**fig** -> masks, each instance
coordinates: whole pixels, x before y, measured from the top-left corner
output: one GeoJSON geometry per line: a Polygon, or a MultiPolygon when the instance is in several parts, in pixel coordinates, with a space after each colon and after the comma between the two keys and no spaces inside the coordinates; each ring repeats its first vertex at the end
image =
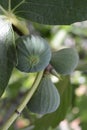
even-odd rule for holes
{"type": "Polygon", "coordinates": [[[42,38],[38,36],[28,35],[30,36],[23,36],[18,38],[16,42],[17,44],[17,51],[18,63],[16,67],[21,71],[29,73],[27,72],[37,72],[42,70],[46,68],[45,67],[49,64],[51,57],[51,51],[49,46],[47,42],[47,41],[42,38]]]}
{"type": "Polygon", "coordinates": [[[38,88],[35,93],[32,97],[27,106],[28,106],[29,110],[34,113],[42,114],[42,115],[56,111],[56,110],[59,106],[60,102],[60,97],[59,93],[57,89],[52,82],[48,74],[46,74],[42,79],[38,87],[38,88]]]}
{"type": "Polygon", "coordinates": [[[71,48],[65,48],[58,51],[54,52],[53,52],[51,60],[51,64],[56,71],[60,74],[66,75],[70,74],[74,71],[78,64],[79,58],[78,54],[76,50],[77,49],[71,48]]]}

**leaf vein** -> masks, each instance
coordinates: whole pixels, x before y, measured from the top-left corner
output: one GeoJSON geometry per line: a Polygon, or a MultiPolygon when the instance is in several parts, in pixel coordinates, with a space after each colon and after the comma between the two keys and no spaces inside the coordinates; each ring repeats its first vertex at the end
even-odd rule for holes
{"type": "Polygon", "coordinates": [[[21,2],[12,9],[12,13],[13,12],[20,6],[24,3],[25,3],[25,0],[22,0],[21,2]]]}

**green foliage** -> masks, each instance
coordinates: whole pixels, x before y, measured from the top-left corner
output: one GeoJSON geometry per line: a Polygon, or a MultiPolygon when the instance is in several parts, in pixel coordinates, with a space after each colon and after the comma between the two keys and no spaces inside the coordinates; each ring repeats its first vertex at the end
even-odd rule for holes
{"type": "MultiPolygon", "coordinates": [[[[9,2],[6,0],[2,1],[4,0],[0,0],[0,5],[6,10],[8,10],[9,2]]],[[[0,14],[3,14],[3,12],[1,8],[0,9],[0,14]]]]}
{"type": "Polygon", "coordinates": [[[78,65],[76,69],[76,70],[83,71],[87,71],[87,61],[81,60],[78,65]]]}
{"type": "Polygon", "coordinates": [[[48,65],[51,58],[51,54],[50,47],[49,47],[47,42],[42,38],[37,36],[33,36],[34,35],[30,36],[23,36],[17,39],[16,43],[17,45],[17,52],[18,62],[17,67],[20,71],[29,72],[35,72],[43,70],[41,69],[46,69],[44,68],[48,65]]]}
{"type": "Polygon", "coordinates": [[[42,0],[11,0],[11,1],[12,2],[8,3],[9,1],[5,0],[1,0],[0,3],[5,9],[8,9],[8,5],[9,3],[12,8],[13,13],[20,17],[28,19],[32,21],[33,21],[46,24],[69,24],[73,23],[77,21],[82,21],[87,19],[87,14],[86,16],[87,8],[87,1],[85,0],[81,1],[83,0],[71,0],[73,1],[67,0],[58,0],[52,1],[54,0],[47,0],[49,1],[45,0],[44,1],[42,0]]]}
{"type": "MultiPolygon", "coordinates": [[[[52,52],[46,40],[39,36],[38,37],[36,31],[34,36],[31,32],[28,28],[28,24],[27,20],[44,24],[53,25],[59,24],[62,25],[66,24],[70,24],[74,22],[85,20],[87,19],[87,1],[85,0],[56,0],[55,1],[51,0],[0,0],[0,95],[1,97],[8,84],[13,68],[15,67],[21,71],[26,73],[35,72],[39,72],[34,81],[32,87],[28,90],[28,94],[26,94],[25,89],[25,84],[23,84],[26,78],[21,78],[18,81],[14,79],[14,83],[10,84],[6,92],[12,94],[5,95],[11,98],[16,97],[22,90],[25,97],[24,99],[18,107],[20,109],[14,108],[16,110],[7,123],[5,124],[2,130],[6,130],[4,128],[10,128],[10,126],[19,114],[23,110],[28,102],[29,116],[29,120],[33,125],[32,130],[47,130],[57,127],[60,122],[64,119],[68,109],[71,103],[71,88],[70,79],[68,76],[62,77],[62,79],[54,85],[51,80],[49,76],[53,69],[56,74],[58,73],[62,75],[67,75],[72,73],[76,69],[80,70],[85,71],[86,67],[86,58],[84,64],[82,59],[81,61],[82,63],[76,68],[79,58],[78,54],[74,48],[67,48],[54,52],[52,52]],[[44,115],[39,118],[39,114],[44,115]],[[34,119],[31,122],[31,116],[34,119]],[[32,111],[33,113],[35,117],[32,116],[32,111]],[[43,75],[42,81],[40,80],[43,75]],[[51,53],[53,54],[51,58],[51,53]],[[23,85],[23,90],[21,89],[23,85]],[[38,113],[35,115],[34,113],[38,113]],[[29,32],[30,31],[30,35],[29,32]]],[[[73,38],[78,34],[79,36],[83,34],[86,38],[86,33],[82,33],[74,28],[73,28],[71,32],[70,27],[66,30],[66,35],[70,30],[73,38]]],[[[83,111],[81,119],[87,120],[87,119],[83,111]]],[[[52,33],[51,26],[49,27],[48,32],[52,33]]],[[[32,78],[27,77],[27,81],[31,81],[32,78]]],[[[82,110],[81,106],[83,103],[82,103],[78,105],[82,110]]],[[[65,31],[64,27],[62,27],[62,31],[65,31]]],[[[1,105],[5,101],[2,99],[1,105]]],[[[86,99],[85,97],[84,104],[86,104],[86,99]]],[[[61,32],[61,27],[54,30],[60,29],[61,32]]],[[[19,101],[20,103],[20,98],[17,97],[19,101]]],[[[25,116],[24,112],[22,116],[25,116]]],[[[13,128],[15,126],[12,126],[12,130],[13,128]]],[[[41,28],[38,29],[41,31],[41,28]]],[[[32,26],[34,25],[32,22],[32,26]]],[[[50,40],[52,37],[49,40],[50,43],[50,40]]],[[[13,105],[12,108],[13,111],[13,105]]],[[[13,102],[9,103],[10,104],[13,102]]],[[[27,115],[28,117],[28,112],[27,115]]]]}
{"type": "Polygon", "coordinates": [[[78,55],[75,49],[73,48],[64,48],[66,49],[62,49],[56,52],[54,52],[52,56],[51,63],[57,72],[61,74],[69,74],[73,72],[73,71],[76,67],[78,63],[79,59],[78,55]]]}
{"type": "Polygon", "coordinates": [[[31,109],[29,110],[35,113],[42,114],[42,115],[45,114],[50,113],[56,111],[56,109],[58,109],[60,102],[60,98],[59,93],[56,88],[53,84],[49,76],[50,75],[44,75],[44,76],[41,81],[36,92],[32,97],[28,104],[28,108],[31,109]]]}
{"type": "Polygon", "coordinates": [[[14,38],[14,36],[12,28],[10,23],[3,17],[4,18],[0,18],[0,96],[2,95],[7,85],[12,72],[13,68],[15,64],[15,55],[16,57],[15,53],[14,38]]]}

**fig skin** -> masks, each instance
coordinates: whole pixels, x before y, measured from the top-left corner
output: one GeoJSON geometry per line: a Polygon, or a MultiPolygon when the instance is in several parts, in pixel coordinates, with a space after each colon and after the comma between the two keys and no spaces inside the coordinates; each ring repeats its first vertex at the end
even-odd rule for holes
{"type": "Polygon", "coordinates": [[[32,35],[28,36],[23,36],[17,39],[16,44],[17,42],[17,51],[18,63],[16,67],[18,67],[16,68],[23,72],[38,72],[46,68],[46,67],[49,63],[51,58],[51,51],[49,46],[47,42],[47,41],[42,38],[38,36],[35,36],[32,35]]]}
{"type": "Polygon", "coordinates": [[[49,76],[49,75],[46,74],[42,79],[39,85],[37,90],[29,102],[28,105],[29,110],[34,113],[42,114],[42,115],[54,112],[59,107],[60,103],[60,96],[58,91],[52,82],[49,76]]]}
{"type": "Polygon", "coordinates": [[[77,66],[79,61],[79,57],[77,52],[75,48],[66,48],[59,50],[55,52],[53,52],[51,60],[51,64],[53,67],[58,73],[59,74],[64,75],[68,75],[72,73],[75,69],[77,66]]]}

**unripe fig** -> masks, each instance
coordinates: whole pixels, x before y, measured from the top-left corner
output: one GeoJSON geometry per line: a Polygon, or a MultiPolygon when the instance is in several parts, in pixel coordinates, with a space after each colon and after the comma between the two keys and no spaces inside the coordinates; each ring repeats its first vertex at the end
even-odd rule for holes
{"type": "Polygon", "coordinates": [[[37,90],[29,102],[28,105],[29,110],[32,112],[40,114],[45,114],[50,113],[56,111],[56,110],[59,106],[60,102],[60,98],[58,90],[56,88],[52,82],[49,76],[50,75],[45,75],[42,79],[39,85],[37,90]]]}
{"type": "Polygon", "coordinates": [[[42,38],[38,36],[34,36],[33,35],[29,36],[23,36],[17,39],[16,44],[17,42],[17,50],[18,62],[17,67],[20,71],[27,72],[35,72],[43,70],[48,65],[51,58],[51,53],[50,48],[47,42],[42,38]]]}
{"type": "Polygon", "coordinates": [[[74,71],[78,64],[79,58],[78,54],[75,48],[65,48],[58,51],[54,52],[53,52],[51,60],[51,64],[56,71],[60,74],[66,75],[70,74],[74,71]]]}

